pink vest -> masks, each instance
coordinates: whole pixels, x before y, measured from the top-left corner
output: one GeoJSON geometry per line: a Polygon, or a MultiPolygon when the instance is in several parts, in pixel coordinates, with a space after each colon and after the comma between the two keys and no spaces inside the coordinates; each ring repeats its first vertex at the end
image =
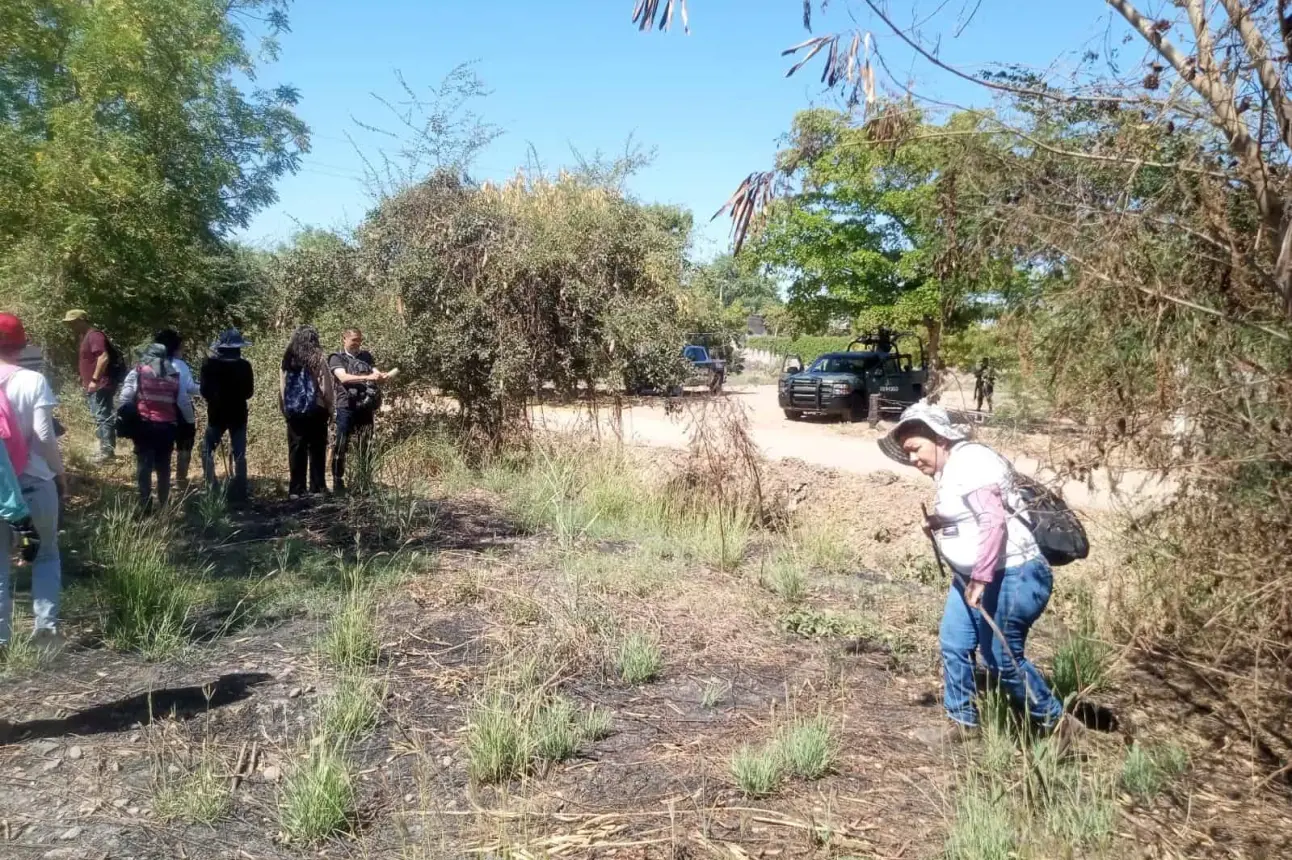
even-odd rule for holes
{"type": "Polygon", "coordinates": [[[178,375],[160,379],[146,364],[138,366],[137,408],[141,419],[153,423],[176,423],[178,419],[177,402],[179,387],[179,379],[178,375]]]}

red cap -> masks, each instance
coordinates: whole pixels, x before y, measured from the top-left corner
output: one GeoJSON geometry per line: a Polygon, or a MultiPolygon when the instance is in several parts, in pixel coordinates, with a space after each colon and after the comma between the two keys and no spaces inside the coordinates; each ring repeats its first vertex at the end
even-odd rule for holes
{"type": "Polygon", "coordinates": [[[19,318],[12,314],[0,313],[0,351],[10,352],[20,350],[27,345],[27,338],[24,326],[19,318]]]}

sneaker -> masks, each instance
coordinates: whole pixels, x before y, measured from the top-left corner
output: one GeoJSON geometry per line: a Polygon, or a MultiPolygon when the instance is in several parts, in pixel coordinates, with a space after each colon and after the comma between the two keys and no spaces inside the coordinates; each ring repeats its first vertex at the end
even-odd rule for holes
{"type": "Polygon", "coordinates": [[[970,742],[977,739],[980,734],[980,726],[963,724],[949,719],[935,727],[928,727],[915,730],[912,735],[915,739],[931,747],[942,748],[970,742]]]}

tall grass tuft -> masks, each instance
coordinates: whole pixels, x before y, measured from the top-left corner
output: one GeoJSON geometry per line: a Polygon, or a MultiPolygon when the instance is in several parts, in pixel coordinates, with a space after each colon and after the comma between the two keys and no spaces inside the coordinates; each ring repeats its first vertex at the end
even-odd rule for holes
{"type": "Polygon", "coordinates": [[[376,625],[376,603],[372,596],[352,586],[340,609],[333,618],[320,642],[320,648],[323,655],[333,666],[343,670],[355,670],[375,664],[379,657],[380,646],[376,625]]]}
{"type": "Polygon", "coordinates": [[[474,781],[484,784],[499,783],[521,776],[528,768],[533,752],[533,741],[525,719],[514,701],[501,694],[495,693],[474,709],[468,719],[466,742],[469,774],[474,781]]]}
{"type": "Polygon", "coordinates": [[[944,847],[947,860],[1011,860],[1015,855],[1016,838],[1011,818],[1011,805],[1006,798],[995,796],[992,786],[980,779],[970,778],[958,787],[951,826],[944,847]]]}
{"type": "Polygon", "coordinates": [[[356,796],[353,780],[341,748],[325,740],[313,744],[306,759],[287,775],[279,801],[279,819],[282,830],[292,841],[308,843],[350,831],[356,809],[356,796]]]}
{"type": "Polygon", "coordinates": [[[731,761],[731,772],[739,788],[750,798],[761,798],[769,796],[779,788],[785,773],[784,761],[776,745],[771,744],[758,748],[746,744],[736,751],[731,761]]]}
{"type": "Polygon", "coordinates": [[[319,711],[319,732],[325,737],[351,740],[362,736],[375,727],[381,715],[381,702],[384,696],[384,687],[379,681],[355,672],[343,672],[338,678],[333,690],[322,701],[319,711]]]}
{"type": "Polygon", "coordinates": [[[1149,748],[1135,741],[1128,752],[1122,766],[1121,785],[1131,795],[1142,798],[1151,798],[1159,795],[1171,780],[1183,774],[1188,769],[1188,757],[1183,747],[1172,745],[1159,748],[1149,748]]]}
{"type": "Polygon", "coordinates": [[[226,767],[216,748],[208,744],[203,746],[202,752],[191,770],[177,777],[163,779],[155,790],[154,809],[160,819],[166,821],[180,820],[210,825],[224,817],[231,804],[230,785],[226,767]]]}
{"type": "Polygon", "coordinates": [[[657,639],[644,633],[635,632],[628,635],[619,645],[616,660],[616,669],[621,679],[629,685],[645,684],[658,678],[663,669],[663,655],[657,639]]]}
{"type": "Polygon", "coordinates": [[[1069,701],[1080,693],[1094,692],[1107,687],[1110,650],[1106,645],[1088,635],[1078,634],[1070,637],[1057,647],[1053,660],[1052,686],[1055,693],[1062,701],[1069,701]]]}
{"type": "Polygon", "coordinates": [[[112,647],[122,650],[135,650],[149,658],[163,658],[180,650],[189,642],[192,629],[190,612],[198,597],[193,572],[176,566],[172,559],[172,546],[176,537],[173,522],[163,517],[136,520],[132,507],[118,504],[105,512],[96,528],[91,547],[92,557],[104,570],[96,588],[106,640],[112,647]]]}
{"type": "Polygon", "coordinates": [[[829,724],[823,716],[809,720],[797,722],[783,730],[777,741],[777,746],[787,768],[793,775],[810,780],[820,779],[832,769],[836,758],[836,748],[829,724]]]}

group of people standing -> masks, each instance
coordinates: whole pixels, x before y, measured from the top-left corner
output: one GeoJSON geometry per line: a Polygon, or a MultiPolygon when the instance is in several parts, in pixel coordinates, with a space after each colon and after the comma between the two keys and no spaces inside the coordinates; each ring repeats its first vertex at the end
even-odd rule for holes
{"type": "MultiPolygon", "coordinates": [[[[117,431],[128,432],[135,444],[140,505],[150,506],[155,475],[158,503],[167,503],[171,484],[171,461],[174,456],[176,482],[183,492],[197,435],[193,401],[198,396],[207,404],[207,426],[202,441],[201,460],[207,486],[215,485],[215,453],[226,435],[229,439],[234,473],[229,489],[230,498],[244,498],[247,491],[246,449],[249,408],[255,385],[253,368],[240,352],[249,345],[236,328],[221,333],[201,366],[197,382],[183,357],[183,339],[171,329],[159,331],[131,370],[113,372],[119,353],[102,331],[91,325],[85,311],[69,311],[65,320],[79,337],[79,369],[90,412],[96,423],[100,461],[114,458],[117,431]]],[[[280,364],[279,405],[287,426],[290,498],[330,492],[326,483],[329,425],[334,425],[331,459],[332,492],[344,493],[347,456],[355,444],[362,446],[372,430],[381,395],[378,386],[392,375],[375,369],[373,356],[363,348],[363,333],[355,327],[344,331],[341,351],[326,355],[315,327],[304,324],[294,331],[280,364]]]]}
{"type": "MultiPolygon", "coordinates": [[[[154,495],[161,506],[169,501],[173,473],[181,490],[186,488],[192,453],[198,439],[194,398],[205,401],[207,418],[200,456],[206,485],[216,486],[215,453],[227,435],[234,469],[228,488],[230,498],[244,498],[248,491],[246,454],[250,403],[256,389],[253,368],[241,351],[251,345],[233,327],[217,337],[195,377],[184,358],[184,339],[173,329],[160,330],[132,365],[84,310],[71,310],[63,318],[78,340],[78,377],[96,429],[98,464],[115,460],[118,435],[130,438],[134,444],[140,510],[151,511],[154,495]]],[[[61,569],[58,541],[61,500],[65,495],[64,467],[58,440],[62,430],[53,413],[59,402],[44,369],[43,353],[29,344],[23,321],[11,314],[0,313],[0,652],[8,645],[11,632],[11,547],[31,565],[35,642],[56,642],[61,569]]],[[[381,400],[380,384],[398,373],[378,371],[358,329],[345,331],[341,351],[326,355],[312,325],[296,328],[281,361],[278,402],[287,426],[291,498],[325,492],[329,424],[333,424],[331,467],[334,492],[344,492],[347,457],[367,444],[381,400]]]]}

